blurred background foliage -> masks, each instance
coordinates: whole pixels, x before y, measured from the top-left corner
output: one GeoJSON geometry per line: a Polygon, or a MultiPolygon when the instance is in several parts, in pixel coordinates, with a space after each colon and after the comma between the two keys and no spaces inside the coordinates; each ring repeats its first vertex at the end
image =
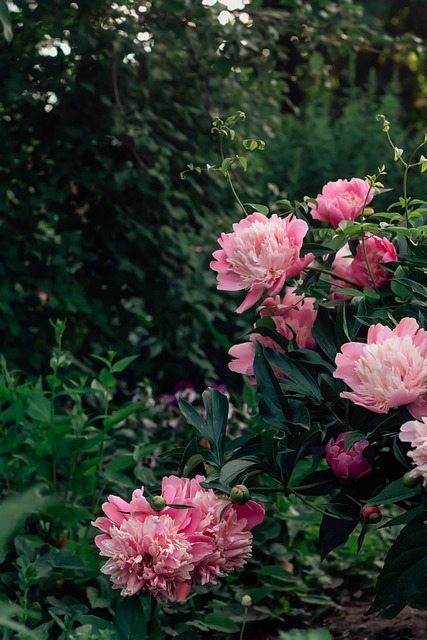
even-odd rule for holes
{"type": "MultiPolygon", "coordinates": [[[[190,174],[184,183],[179,174],[190,163],[202,165],[219,163],[217,142],[209,134],[212,118],[243,110],[249,117],[240,126],[240,136],[265,139],[266,151],[245,152],[249,163],[248,179],[236,168],[235,181],[243,202],[271,203],[280,198],[315,197],[326,181],[374,173],[378,164],[387,164],[387,186],[397,185],[398,171],[375,116],[380,111],[392,122],[394,139],[406,149],[424,128],[427,110],[426,50],[427,0],[383,3],[317,0],[262,0],[222,3],[211,0],[138,0],[74,2],[63,1],[0,0],[0,18],[5,32],[0,44],[0,137],[1,141],[0,170],[0,312],[1,348],[11,366],[41,372],[51,347],[49,318],[68,318],[67,342],[78,358],[113,347],[120,355],[143,354],[132,368],[134,378],[151,377],[160,388],[170,388],[180,377],[201,384],[228,377],[225,345],[249,328],[240,320],[227,328],[234,296],[218,294],[208,264],[218,236],[240,217],[236,203],[220,175],[190,174]]],[[[425,198],[420,175],[410,179],[410,193],[425,198]]],[[[238,137],[227,153],[237,150],[238,137]]]]}

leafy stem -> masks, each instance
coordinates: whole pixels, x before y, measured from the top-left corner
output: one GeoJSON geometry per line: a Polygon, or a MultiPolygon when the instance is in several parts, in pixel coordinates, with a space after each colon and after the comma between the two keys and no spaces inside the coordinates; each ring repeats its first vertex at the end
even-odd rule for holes
{"type": "Polygon", "coordinates": [[[308,500],[294,489],[288,487],[287,492],[292,494],[296,497],[307,506],[325,516],[331,517],[337,519],[342,519],[336,515],[326,511],[318,507],[314,504],[308,500]]]}

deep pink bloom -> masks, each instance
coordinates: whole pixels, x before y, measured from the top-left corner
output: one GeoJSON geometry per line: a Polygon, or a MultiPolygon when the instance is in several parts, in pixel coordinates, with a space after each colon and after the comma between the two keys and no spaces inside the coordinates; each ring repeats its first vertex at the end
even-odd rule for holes
{"type": "Polygon", "coordinates": [[[352,279],[360,286],[374,286],[378,289],[383,289],[389,286],[393,273],[380,266],[380,263],[384,263],[397,261],[396,251],[394,245],[387,239],[370,234],[365,237],[364,244],[360,243],[356,250],[356,254],[352,263],[352,279]],[[367,264],[367,260],[369,264],[369,270],[367,264]]]}
{"type": "Polygon", "coordinates": [[[242,304],[236,310],[239,314],[256,304],[266,290],[270,295],[277,295],[284,286],[286,280],[299,274],[315,258],[312,253],[300,258],[301,243],[308,230],[307,223],[290,215],[283,219],[274,214],[268,218],[259,213],[254,213],[233,226],[233,233],[223,233],[218,241],[222,249],[213,252],[214,259],[209,266],[218,273],[218,289],[231,291],[249,290],[242,304]]]}
{"type": "Polygon", "coordinates": [[[342,220],[347,220],[352,221],[362,213],[364,206],[371,202],[374,195],[374,191],[370,186],[368,181],[357,178],[353,178],[349,181],[340,179],[334,182],[329,182],[322,188],[322,193],[317,196],[317,206],[313,203],[309,203],[312,217],[321,221],[330,223],[336,228],[342,220]]]}
{"type": "Polygon", "coordinates": [[[423,417],[421,421],[409,421],[403,424],[400,429],[399,437],[401,441],[410,443],[413,450],[407,454],[413,461],[414,467],[410,472],[410,476],[416,478],[420,477],[423,478],[423,484],[427,486],[427,417],[423,417]]]}
{"type": "Polygon", "coordinates": [[[427,390],[427,332],[420,328],[414,318],[403,318],[393,330],[379,323],[368,328],[367,344],[352,342],[344,344],[341,348],[342,352],[335,357],[337,368],[333,375],[346,383],[353,391],[341,393],[341,396],[376,413],[387,413],[390,409],[408,404],[408,410],[413,413],[412,403],[420,400],[427,390]]]}
{"type": "Polygon", "coordinates": [[[251,500],[243,507],[237,507],[224,499],[218,498],[212,490],[203,488],[199,483],[206,479],[202,476],[191,479],[170,476],[162,480],[162,495],[168,505],[188,505],[188,509],[179,509],[167,506],[159,512],[154,510],[144,496],[144,488],[135,490],[129,503],[117,496],[110,496],[102,508],[106,516],[99,518],[92,524],[103,532],[94,539],[100,554],[109,558],[102,571],[110,576],[114,588],[121,589],[122,595],[133,595],[142,591],[149,591],[159,600],[165,599],[182,600],[187,596],[193,583],[207,584],[225,575],[234,568],[242,566],[251,552],[252,535],[249,531],[264,519],[264,508],[251,500]],[[225,506],[229,507],[221,517],[225,506]]]}
{"type": "MultiPolygon", "coordinates": [[[[260,313],[261,317],[271,317],[274,323],[276,331],[289,340],[295,339],[298,346],[303,349],[315,349],[317,345],[312,334],[313,326],[318,313],[314,308],[315,298],[296,295],[294,287],[288,287],[282,301],[278,295],[273,298],[267,298],[264,302],[260,313]]],[[[229,363],[230,370],[250,376],[254,376],[253,365],[255,355],[256,341],[260,342],[261,346],[272,348],[283,353],[285,351],[273,339],[259,334],[251,334],[250,341],[234,346],[229,350],[229,355],[236,359],[229,363]]],[[[277,371],[278,375],[284,375],[277,371]]]]}
{"type": "Polygon", "coordinates": [[[326,444],[325,451],[326,461],[334,474],[341,480],[357,480],[369,474],[372,469],[371,465],[363,452],[369,444],[368,440],[359,441],[354,444],[346,451],[344,444],[345,438],[349,432],[339,434],[336,440],[332,439],[326,444]]]}

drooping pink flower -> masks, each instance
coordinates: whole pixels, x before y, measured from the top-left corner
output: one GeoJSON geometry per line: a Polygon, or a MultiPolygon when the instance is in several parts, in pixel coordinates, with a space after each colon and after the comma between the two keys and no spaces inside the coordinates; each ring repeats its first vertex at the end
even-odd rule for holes
{"type": "Polygon", "coordinates": [[[409,475],[415,478],[419,477],[423,478],[423,484],[427,486],[427,417],[423,417],[421,421],[409,421],[403,424],[400,429],[399,438],[402,442],[409,442],[413,450],[408,452],[408,457],[412,458],[414,466],[409,475]]]}
{"type": "MultiPolygon", "coordinates": [[[[287,287],[285,295],[281,301],[278,295],[273,298],[267,298],[264,302],[260,313],[261,317],[271,317],[274,323],[276,331],[290,341],[295,337],[298,347],[302,349],[315,349],[317,345],[312,334],[313,325],[317,316],[317,311],[314,307],[315,298],[296,295],[294,287],[287,287]]],[[[251,341],[233,346],[229,351],[229,355],[236,359],[229,363],[230,370],[250,376],[254,375],[253,365],[256,347],[256,342],[260,342],[261,346],[272,348],[284,354],[284,349],[271,338],[254,333],[249,337],[251,341]]],[[[277,375],[284,375],[277,371],[277,375]]]]}
{"type": "Polygon", "coordinates": [[[334,182],[329,182],[322,188],[322,193],[317,196],[317,206],[313,203],[309,203],[312,217],[323,222],[327,222],[331,224],[336,228],[342,220],[346,220],[353,221],[362,213],[364,206],[370,203],[374,195],[374,191],[370,186],[368,181],[353,177],[350,181],[341,179],[334,182]]]}
{"type": "Polygon", "coordinates": [[[313,261],[314,255],[299,256],[303,239],[308,229],[307,223],[292,216],[281,218],[274,214],[269,218],[259,213],[254,213],[233,225],[233,233],[223,233],[218,241],[222,249],[213,252],[214,259],[209,266],[218,273],[218,289],[231,291],[249,290],[243,302],[236,310],[240,314],[255,304],[266,290],[272,296],[278,294],[284,286],[286,280],[297,275],[313,261]]]}
{"type": "Polygon", "coordinates": [[[345,438],[349,432],[338,434],[336,440],[330,439],[325,448],[326,461],[334,474],[341,480],[357,480],[369,474],[372,469],[371,465],[363,452],[369,444],[368,440],[357,441],[347,451],[344,444],[345,438]]]}
{"type": "Polygon", "coordinates": [[[142,591],[149,591],[159,600],[165,599],[182,600],[187,596],[193,583],[208,584],[225,575],[234,568],[242,566],[251,552],[252,535],[250,530],[264,519],[264,508],[251,500],[242,508],[216,496],[212,490],[203,488],[200,483],[206,479],[202,476],[190,479],[171,476],[162,479],[162,496],[168,505],[188,505],[188,509],[166,506],[159,512],[154,510],[144,496],[144,488],[135,490],[129,503],[116,496],[109,496],[108,501],[102,507],[106,517],[100,517],[92,524],[103,532],[94,539],[101,554],[109,559],[101,570],[112,578],[113,588],[121,589],[122,595],[133,595],[142,591]]]}
{"type": "Polygon", "coordinates": [[[393,273],[380,266],[380,263],[384,263],[397,261],[396,250],[394,246],[388,239],[369,234],[364,241],[364,247],[361,242],[356,249],[356,254],[352,263],[352,275],[355,282],[360,286],[376,286],[377,289],[383,289],[389,286],[393,273]],[[368,270],[367,261],[369,265],[368,270]]]}
{"type": "Polygon", "coordinates": [[[411,411],[412,404],[421,398],[427,392],[427,332],[420,328],[414,318],[403,318],[393,330],[379,323],[368,328],[367,344],[352,342],[346,343],[341,348],[342,353],[337,354],[335,362],[337,367],[333,377],[342,379],[352,390],[341,393],[341,396],[376,413],[387,413],[390,409],[408,404],[407,410],[411,411]]]}

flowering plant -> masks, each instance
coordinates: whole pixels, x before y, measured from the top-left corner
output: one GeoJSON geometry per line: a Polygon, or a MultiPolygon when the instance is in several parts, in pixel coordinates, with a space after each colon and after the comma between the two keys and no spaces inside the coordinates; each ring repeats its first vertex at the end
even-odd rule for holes
{"type": "MultiPolygon", "coordinates": [[[[386,118],[377,116],[403,170],[403,196],[385,208],[381,203],[387,190],[381,182],[386,174],[384,165],[367,178],[339,179],[328,183],[316,199],[307,197],[301,202],[278,201],[271,206],[238,203],[246,216],[222,233],[210,267],[217,273],[218,289],[245,293],[236,311],[248,314],[249,340],[230,348],[230,370],[249,376],[256,387],[263,427],[258,433],[247,433],[224,450],[227,400],[217,392],[211,392],[204,421],[186,400],[179,401],[185,419],[199,430],[207,446],[188,445],[181,465],[189,470],[203,464],[208,471],[206,486],[229,495],[234,485],[244,484],[261,500],[272,491],[295,496],[322,513],[319,540],[322,559],[358,528],[360,549],[368,527],[382,520],[381,526],[402,527],[386,556],[378,581],[375,599],[369,611],[393,618],[406,604],[422,608],[427,606],[424,583],[426,578],[427,477],[427,202],[408,196],[408,175],[411,168],[427,169],[427,159],[417,154],[427,138],[408,156],[393,143],[386,118]],[[316,496],[326,496],[321,507],[316,496]]],[[[206,169],[221,171],[235,193],[230,169],[236,162],[246,170],[247,160],[240,155],[224,158],[224,140],[235,140],[235,124],[245,115],[241,111],[226,120],[216,119],[212,131],[219,136],[222,159],[220,167],[208,165],[206,169]]],[[[245,140],[242,145],[250,151],[264,147],[261,140],[245,140]]]]}

